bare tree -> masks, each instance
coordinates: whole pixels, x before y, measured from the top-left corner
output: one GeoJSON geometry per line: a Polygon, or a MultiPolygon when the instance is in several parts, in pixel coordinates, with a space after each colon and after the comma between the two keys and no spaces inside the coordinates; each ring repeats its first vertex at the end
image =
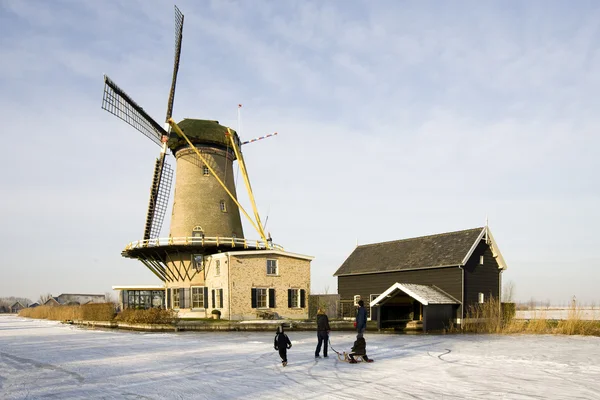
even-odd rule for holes
{"type": "Polygon", "coordinates": [[[509,281],[503,285],[502,289],[503,289],[501,297],[502,298],[502,302],[509,303],[513,302],[514,291],[515,289],[515,285],[513,281],[509,281]]]}
{"type": "Polygon", "coordinates": [[[46,303],[47,301],[53,297],[52,294],[48,293],[46,294],[44,294],[40,295],[38,302],[42,305],[46,303]]]}
{"type": "Polygon", "coordinates": [[[105,295],[105,302],[107,303],[111,303],[116,304],[117,302],[115,297],[113,293],[109,292],[105,292],[104,297],[105,295]]]}

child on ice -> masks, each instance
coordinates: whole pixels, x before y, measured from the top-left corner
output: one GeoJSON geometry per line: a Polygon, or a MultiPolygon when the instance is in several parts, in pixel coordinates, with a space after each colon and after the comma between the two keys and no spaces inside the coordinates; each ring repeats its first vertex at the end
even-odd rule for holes
{"type": "Polygon", "coordinates": [[[362,357],[364,361],[369,362],[373,362],[373,360],[369,358],[366,353],[366,344],[365,340],[363,336],[359,334],[355,342],[351,352],[349,355],[350,360],[348,361],[351,363],[357,363],[357,360],[354,358],[355,356],[362,357]]]}
{"type": "Polygon", "coordinates": [[[285,367],[287,364],[287,349],[291,348],[292,346],[291,342],[287,335],[284,332],[283,325],[281,325],[277,328],[277,332],[274,339],[274,349],[279,351],[279,354],[282,360],[282,365],[285,367]]]}

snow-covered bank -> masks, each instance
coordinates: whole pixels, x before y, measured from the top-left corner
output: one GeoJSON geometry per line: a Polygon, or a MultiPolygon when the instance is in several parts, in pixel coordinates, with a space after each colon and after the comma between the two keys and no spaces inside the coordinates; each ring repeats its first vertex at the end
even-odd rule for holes
{"type": "MultiPolygon", "coordinates": [[[[368,399],[399,398],[440,399],[563,399],[568,398],[597,399],[600,391],[600,337],[534,335],[512,336],[478,335],[367,335],[367,350],[376,363],[355,365],[339,362],[332,351],[329,359],[314,360],[315,332],[290,332],[293,345],[288,354],[289,365],[283,368],[273,347],[273,332],[218,332],[145,333],[105,330],[87,330],[55,322],[25,319],[13,316],[0,316],[0,396],[3,400],[47,397],[76,399],[109,398],[269,399],[295,398],[368,399]]],[[[349,349],[355,337],[349,332],[332,332],[331,341],[337,351],[349,349]]]]}

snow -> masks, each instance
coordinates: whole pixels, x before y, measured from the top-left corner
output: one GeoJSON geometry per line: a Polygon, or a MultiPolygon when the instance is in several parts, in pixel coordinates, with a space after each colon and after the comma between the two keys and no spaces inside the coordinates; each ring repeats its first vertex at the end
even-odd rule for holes
{"type": "MultiPolygon", "coordinates": [[[[145,333],[111,330],[90,330],[51,321],[25,319],[15,316],[0,316],[0,399],[49,398],[63,399],[124,398],[170,399],[175,398],[202,399],[379,399],[390,398],[433,399],[600,399],[600,337],[533,335],[496,336],[491,335],[389,335],[370,333],[366,335],[368,355],[375,359],[374,363],[350,364],[338,361],[331,349],[329,359],[313,359],[317,341],[315,332],[288,332],[293,345],[288,354],[289,364],[284,369],[273,346],[274,332],[205,332],[145,333]]],[[[331,332],[331,342],[338,351],[348,351],[355,337],[351,332],[331,332]]]]}

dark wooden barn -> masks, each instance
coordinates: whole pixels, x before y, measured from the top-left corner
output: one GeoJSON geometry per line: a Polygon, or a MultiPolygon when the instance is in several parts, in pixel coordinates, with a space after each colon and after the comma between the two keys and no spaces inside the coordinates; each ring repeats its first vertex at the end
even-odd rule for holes
{"type": "Polygon", "coordinates": [[[393,327],[401,328],[411,321],[423,323],[423,330],[437,330],[448,326],[452,322],[460,325],[470,306],[486,301],[491,297],[498,299],[501,292],[501,273],[506,269],[506,265],[488,226],[467,230],[358,246],[333,275],[338,277],[338,292],[341,301],[355,301],[359,298],[363,299],[372,320],[377,320],[379,328],[393,327]]]}

